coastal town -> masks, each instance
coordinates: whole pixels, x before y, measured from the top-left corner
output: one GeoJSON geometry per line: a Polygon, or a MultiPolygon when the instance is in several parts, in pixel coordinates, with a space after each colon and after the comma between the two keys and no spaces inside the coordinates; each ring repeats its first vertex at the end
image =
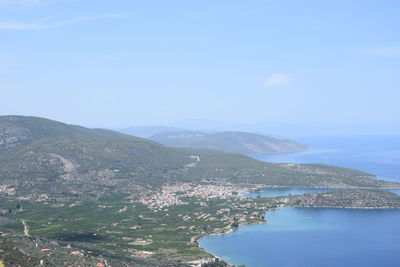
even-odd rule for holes
{"type": "Polygon", "coordinates": [[[198,204],[203,205],[207,205],[207,201],[215,198],[224,199],[231,197],[238,197],[243,198],[246,194],[250,192],[251,188],[245,188],[234,185],[194,185],[186,183],[182,184],[169,186],[163,186],[157,194],[152,192],[140,197],[139,201],[153,210],[158,211],[162,210],[167,207],[177,205],[184,205],[189,203],[181,200],[187,198],[197,198],[203,201],[199,201],[198,204]]]}
{"type": "MultiPolygon", "coordinates": [[[[130,257],[148,260],[160,260],[166,257],[173,261],[179,261],[192,266],[201,266],[207,263],[214,263],[217,259],[199,247],[199,239],[205,236],[232,232],[241,225],[267,223],[265,216],[269,210],[285,206],[334,206],[343,205],[343,207],[398,207],[400,202],[399,197],[385,191],[370,190],[366,191],[345,190],[334,193],[315,194],[270,198],[257,197],[252,199],[245,196],[259,187],[246,188],[228,184],[227,185],[205,184],[195,185],[187,183],[163,186],[159,191],[147,192],[132,200],[128,195],[112,195],[95,201],[76,201],[63,203],[43,202],[3,202],[0,206],[4,221],[12,229],[23,229],[21,242],[39,234],[44,238],[59,240],[63,242],[90,245],[91,249],[77,249],[65,251],[62,257],[67,261],[72,261],[77,257],[86,257],[93,250],[112,252],[113,257],[130,257]],[[108,239],[106,243],[94,242],[101,239],[108,239]],[[54,212],[64,215],[55,217],[54,212]],[[349,197],[355,202],[348,202],[349,197]]],[[[51,241],[47,247],[37,248],[30,248],[39,261],[56,250],[51,241]]],[[[96,262],[106,262],[97,257],[96,262]]]]}
{"type": "Polygon", "coordinates": [[[231,185],[199,184],[182,183],[163,187],[157,191],[147,192],[132,200],[126,195],[112,195],[105,199],[100,199],[95,202],[87,201],[74,201],[62,203],[45,201],[34,204],[25,200],[20,205],[24,208],[16,209],[17,202],[3,203],[0,208],[8,215],[8,222],[18,228],[22,226],[26,231],[21,233],[27,238],[40,233],[45,233],[44,237],[52,239],[73,240],[90,244],[95,249],[104,249],[111,251],[117,255],[149,259],[161,259],[166,257],[186,262],[193,266],[197,266],[215,259],[197,245],[199,238],[212,234],[221,234],[234,231],[239,225],[253,223],[265,223],[265,211],[276,207],[280,204],[269,199],[256,199],[246,198],[247,193],[256,188],[248,188],[231,185]],[[107,238],[107,243],[91,243],[98,238],[107,238]],[[82,214],[83,210],[87,215],[91,214],[91,220],[83,219],[82,214]],[[50,216],[56,212],[65,214],[63,218],[50,216]],[[29,214],[35,209],[35,219],[29,214]],[[77,235],[75,229],[80,229],[77,235]]]}

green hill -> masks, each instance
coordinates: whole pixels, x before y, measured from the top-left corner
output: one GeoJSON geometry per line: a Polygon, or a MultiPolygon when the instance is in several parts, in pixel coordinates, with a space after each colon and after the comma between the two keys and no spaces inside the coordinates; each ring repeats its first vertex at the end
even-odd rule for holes
{"type": "Polygon", "coordinates": [[[158,188],[162,185],[185,182],[196,183],[235,183],[252,185],[257,184],[272,186],[346,187],[399,187],[398,184],[371,179],[372,175],[359,171],[322,165],[302,165],[265,163],[237,154],[212,151],[177,148],[169,148],[151,141],[107,130],[86,128],[62,123],[42,118],[18,116],[1,116],[0,121],[0,193],[35,198],[41,194],[46,194],[42,198],[51,197],[62,198],[76,196],[85,198],[96,197],[110,191],[121,191],[133,194],[144,189],[158,188]]]}
{"type": "Polygon", "coordinates": [[[25,237],[13,234],[5,234],[3,237],[0,233],[0,266],[108,266],[121,267],[130,266],[141,267],[164,266],[178,266],[187,267],[189,265],[171,261],[165,259],[161,260],[153,259],[145,259],[112,255],[110,252],[80,246],[76,247],[72,247],[69,243],[61,242],[58,240],[48,240],[43,238],[25,237]],[[79,251],[79,256],[73,254],[73,251],[79,251]],[[49,252],[40,252],[43,250],[49,249],[49,252]],[[103,265],[98,265],[100,263],[103,265]]]}
{"type": "MultiPolygon", "coordinates": [[[[196,245],[197,238],[206,234],[223,232],[233,226],[235,219],[240,217],[243,223],[264,221],[263,215],[266,209],[275,208],[283,203],[270,199],[244,199],[238,193],[247,186],[293,186],[346,188],[353,187],[381,188],[385,187],[400,188],[400,184],[375,180],[371,174],[355,170],[316,164],[276,164],[259,161],[240,154],[204,149],[169,148],[155,142],[107,130],[86,128],[35,117],[3,116],[0,120],[0,249],[3,253],[0,258],[6,265],[31,263],[55,266],[81,264],[89,266],[103,262],[113,266],[188,266],[187,262],[212,257],[196,245]],[[163,185],[174,185],[167,188],[160,190],[163,185]],[[227,198],[221,197],[221,193],[228,194],[227,198]]],[[[378,203],[385,203],[380,196],[378,203]]]]}
{"type": "Polygon", "coordinates": [[[165,145],[167,146],[178,147],[203,148],[212,149],[235,153],[246,154],[262,154],[285,153],[304,151],[307,147],[295,141],[287,139],[281,139],[269,137],[264,135],[246,132],[221,132],[209,134],[198,132],[178,131],[180,132],[165,132],[156,134],[150,137],[150,139],[165,145]]]}

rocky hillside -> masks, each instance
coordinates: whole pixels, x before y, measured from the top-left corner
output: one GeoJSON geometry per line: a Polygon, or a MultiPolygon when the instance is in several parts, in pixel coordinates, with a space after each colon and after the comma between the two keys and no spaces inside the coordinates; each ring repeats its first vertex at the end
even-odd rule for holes
{"type": "Polygon", "coordinates": [[[5,266],[96,266],[100,267],[111,266],[117,267],[130,266],[142,267],[155,266],[177,266],[188,267],[189,265],[166,260],[146,259],[131,257],[116,256],[109,252],[81,246],[80,247],[72,246],[68,243],[54,240],[47,240],[42,238],[28,237],[8,233],[0,232],[0,267],[2,262],[5,266]]]}
{"type": "Polygon", "coordinates": [[[186,147],[206,149],[212,149],[235,153],[246,154],[262,154],[285,153],[297,152],[304,151],[307,147],[299,143],[292,140],[274,138],[258,134],[243,132],[223,132],[208,134],[200,132],[166,132],[152,135],[150,139],[165,145],[175,147],[186,147]]]}
{"type": "Polygon", "coordinates": [[[272,186],[345,187],[400,187],[398,184],[375,180],[370,174],[354,170],[323,165],[275,164],[262,162],[241,155],[221,152],[176,148],[168,148],[155,142],[106,130],[86,128],[35,117],[11,116],[2,116],[0,120],[0,194],[20,196],[35,199],[54,197],[58,199],[72,197],[91,198],[100,196],[109,191],[117,190],[133,193],[147,189],[156,189],[163,185],[185,182],[194,183],[236,183],[250,185],[258,184],[272,186]]]}

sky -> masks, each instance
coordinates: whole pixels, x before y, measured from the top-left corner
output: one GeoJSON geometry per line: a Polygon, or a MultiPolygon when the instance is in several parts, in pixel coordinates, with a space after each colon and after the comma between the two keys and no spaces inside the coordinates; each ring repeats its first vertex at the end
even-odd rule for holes
{"type": "Polygon", "coordinates": [[[40,116],[70,123],[96,127],[125,127],[137,125],[158,125],[190,120],[207,120],[236,123],[259,124],[265,123],[308,124],[375,125],[384,130],[387,125],[400,125],[400,1],[378,0],[283,0],[279,1],[195,0],[143,1],[123,0],[0,0],[0,115],[10,114],[40,116]]]}

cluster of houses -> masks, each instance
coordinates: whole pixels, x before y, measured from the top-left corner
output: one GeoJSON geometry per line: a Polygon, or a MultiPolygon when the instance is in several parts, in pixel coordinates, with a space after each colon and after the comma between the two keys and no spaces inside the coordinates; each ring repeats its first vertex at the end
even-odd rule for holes
{"type": "Polygon", "coordinates": [[[205,200],[205,201],[199,201],[196,203],[202,206],[207,206],[206,201],[214,198],[225,199],[234,196],[240,197],[248,193],[249,189],[247,188],[241,188],[237,186],[231,185],[193,185],[185,183],[186,184],[182,184],[171,186],[166,186],[162,187],[161,191],[157,193],[150,193],[141,197],[139,201],[155,211],[160,211],[167,207],[175,205],[182,205],[189,204],[181,199],[189,197],[194,197],[205,200]]]}

